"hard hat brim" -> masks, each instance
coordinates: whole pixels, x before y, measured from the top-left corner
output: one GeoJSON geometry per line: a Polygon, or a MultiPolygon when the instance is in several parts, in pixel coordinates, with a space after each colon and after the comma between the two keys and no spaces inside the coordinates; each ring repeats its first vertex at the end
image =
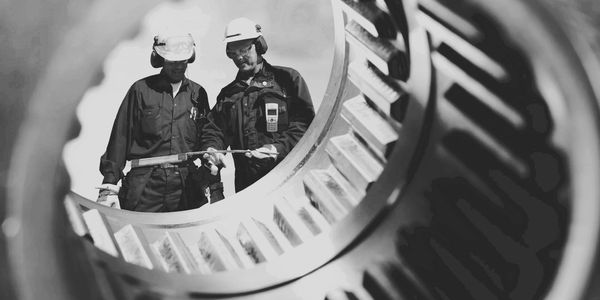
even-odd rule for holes
{"type": "Polygon", "coordinates": [[[158,47],[155,48],[155,49],[158,55],[159,55],[166,60],[171,61],[180,61],[187,60],[191,58],[193,54],[193,49],[183,52],[176,52],[178,53],[163,50],[158,47]]]}
{"type": "Polygon", "coordinates": [[[260,33],[255,33],[251,34],[240,34],[232,36],[226,37],[224,40],[225,43],[235,42],[237,41],[253,39],[257,38],[263,34],[260,33]]]}

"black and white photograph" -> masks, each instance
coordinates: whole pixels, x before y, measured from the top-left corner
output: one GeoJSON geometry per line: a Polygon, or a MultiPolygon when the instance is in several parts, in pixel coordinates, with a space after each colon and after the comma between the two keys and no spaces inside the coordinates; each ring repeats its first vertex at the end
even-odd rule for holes
{"type": "Polygon", "coordinates": [[[0,0],[0,138],[0,299],[97,300],[271,299],[310,300],[600,300],[600,2],[591,0],[0,0]]]}

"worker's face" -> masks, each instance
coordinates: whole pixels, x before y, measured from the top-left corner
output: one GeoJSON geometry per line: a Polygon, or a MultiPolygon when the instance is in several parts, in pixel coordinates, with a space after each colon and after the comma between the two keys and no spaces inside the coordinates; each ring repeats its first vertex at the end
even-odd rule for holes
{"type": "Polygon", "coordinates": [[[258,63],[258,57],[253,40],[243,40],[241,41],[231,42],[227,44],[226,51],[227,56],[232,59],[235,64],[242,73],[255,73],[258,63]]]}
{"type": "Polygon", "coordinates": [[[164,61],[163,70],[164,74],[167,76],[170,82],[175,83],[181,81],[185,76],[185,72],[187,68],[187,60],[179,61],[172,61],[166,60],[164,61]]]}

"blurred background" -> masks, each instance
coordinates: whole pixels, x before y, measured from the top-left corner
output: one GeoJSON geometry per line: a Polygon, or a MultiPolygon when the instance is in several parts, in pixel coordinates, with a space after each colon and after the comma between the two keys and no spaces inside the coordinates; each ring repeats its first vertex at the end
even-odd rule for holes
{"type": "MultiPolygon", "coordinates": [[[[230,20],[242,16],[250,18],[261,25],[269,48],[264,56],[270,64],[293,67],[301,73],[307,82],[316,110],[318,108],[328,83],[333,55],[333,30],[330,1],[308,0],[188,0],[162,3],[146,15],[139,31],[129,40],[121,42],[108,56],[102,70],[104,76],[99,85],[89,88],[77,109],[77,116],[81,125],[80,136],[65,146],[63,156],[70,175],[72,191],[95,201],[97,194],[96,186],[101,185],[102,177],[98,169],[100,156],[104,153],[117,110],[131,84],[137,80],[161,71],[151,67],[149,61],[153,37],[164,28],[188,30],[194,38],[196,45],[196,61],[188,66],[187,77],[201,84],[207,91],[211,108],[215,103],[219,90],[234,79],[237,69],[231,60],[226,57],[223,36],[225,27],[230,20]]],[[[233,194],[233,162],[228,154],[227,167],[222,172],[226,196],[233,194]]]]}

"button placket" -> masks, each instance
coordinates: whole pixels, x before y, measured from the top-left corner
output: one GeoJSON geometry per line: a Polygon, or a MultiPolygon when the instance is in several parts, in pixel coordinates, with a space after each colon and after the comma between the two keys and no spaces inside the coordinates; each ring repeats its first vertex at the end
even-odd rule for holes
{"type": "Polygon", "coordinates": [[[170,152],[172,153],[175,151],[174,146],[174,141],[177,137],[174,131],[174,125],[175,109],[176,99],[175,101],[176,95],[174,98],[172,94],[169,94],[171,101],[171,107],[170,126],[170,136],[171,134],[170,143],[170,152]]]}

